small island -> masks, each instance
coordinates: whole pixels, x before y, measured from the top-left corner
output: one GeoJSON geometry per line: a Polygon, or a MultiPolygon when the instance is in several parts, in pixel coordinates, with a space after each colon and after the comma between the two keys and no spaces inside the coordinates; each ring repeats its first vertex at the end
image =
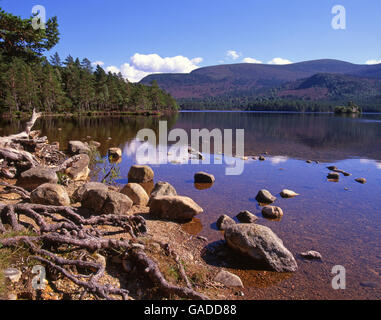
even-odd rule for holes
{"type": "Polygon", "coordinates": [[[335,107],[334,112],[336,114],[361,114],[362,112],[361,108],[354,103],[349,101],[348,106],[339,106],[335,107]]]}

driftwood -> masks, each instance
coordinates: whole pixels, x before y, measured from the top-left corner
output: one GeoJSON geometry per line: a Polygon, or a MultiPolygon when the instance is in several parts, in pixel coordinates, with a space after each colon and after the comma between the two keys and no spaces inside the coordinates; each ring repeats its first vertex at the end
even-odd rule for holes
{"type": "MultiPolygon", "coordinates": [[[[30,136],[32,128],[37,120],[41,115],[34,110],[33,109],[32,119],[26,123],[25,131],[20,133],[4,137],[0,137],[0,159],[5,160],[8,164],[13,163],[15,168],[18,169],[21,167],[23,169],[38,166],[39,162],[35,156],[31,153],[24,149],[34,148],[39,144],[46,143],[47,139],[46,137],[38,138],[36,133],[31,140],[30,136]]],[[[13,176],[6,170],[2,169],[1,172],[5,177],[10,178],[13,176]]]]}

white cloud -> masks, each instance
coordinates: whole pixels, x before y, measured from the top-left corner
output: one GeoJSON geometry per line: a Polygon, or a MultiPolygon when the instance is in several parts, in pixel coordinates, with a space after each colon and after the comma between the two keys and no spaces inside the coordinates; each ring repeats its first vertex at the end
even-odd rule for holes
{"type": "Polygon", "coordinates": [[[109,72],[118,74],[120,71],[120,69],[115,66],[109,66],[105,69],[107,73],[108,72],[109,72]]]}
{"type": "Polygon", "coordinates": [[[366,64],[369,65],[381,64],[381,59],[378,60],[374,59],[370,59],[372,60],[368,60],[367,59],[366,64]]]}
{"type": "Polygon", "coordinates": [[[289,60],[277,57],[278,58],[273,58],[272,60],[268,62],[268,64],[281,65],[289,64],[293,63],[289,60]]]}
{"type": "Polygon", "coordinates": [[[102,67],[104,64],[104,62],[102,61],[95,61],[93,62],[92,63],[92,64],[94,67],[98,65],[102,67]]]}
{"type": "Polygon", "coordinates": [[[162,57],[157,54],[142,54],[136,53],[130,58],[130,62],[123,63],[120,68],[113,66],[108,66],[105,70],[108,72],[116,73],[121,72],[123,76],[131,82],[137,82],[150,74],[159,73],[189,73],[195,69],[199,68],[199,64],[204,60],[200,57],[190,59],[181,55],[172,57],[162,57]]]}
{"type": "Polygon", "coordinates": [[[248,58],[244,58],[242,61],[242,62],[247,63],[262,64],[262,61],[257,60],[253,58],[247,57],[248,58]]]}
{"type": "Polygon", "coordinates": [[[241,55],[241,54],[234,50],[228,50],[226,53],[226,55],[230,58],[234,60],[238,59],[241,55]]]}
{"type": "Polygon", "coordinates": [[[202,62],[202,58],[198,58],[190,59],[186,57],[182,56],[168,57],[163,58],[156,54],[150,54],[146,55],[137,53],[131,57],[131,63],[136,69],[147,72],[161,72],[165,73],[169,72],[178,73],[188,73],[198,68],[197,64],[202,62]]]}

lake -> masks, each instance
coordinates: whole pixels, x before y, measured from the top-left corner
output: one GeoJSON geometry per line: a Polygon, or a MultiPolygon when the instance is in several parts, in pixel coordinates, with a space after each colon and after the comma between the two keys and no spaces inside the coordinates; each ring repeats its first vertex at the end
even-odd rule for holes
{"type": "MultiPolygon", "coordinates": [[[[136,134],[141,128],[152,128],[157,134],[160,120],[166,120],[170,129],[181,128],[189,133],[191,129],[245,129],[245,155],[250,158],[245,162],[242,175],[230,176],[225,175],[226,164],[159,164],[150,164],[155,173],[155,181],[167,181],[173,185],[179,194],[192,197],[205,211],[191,222],[183,225],[184,230],[193,235],[200,235],[208,238],[210,246],[219,245],[223,235],[214,225],[220,215],[226,214],[234,218],[240,211],[248,210],[259,217],[258,223],[268,226],[282,239],[285,245],[297,259],[299,270],[293,274],[280,274],[251,268],[243,263],[205,260],[209,263],[219,264],[243,278],[246,298],[277,299],[297,298],[302,299],[381,299],[381,114],[364,114],[359,117],[344,117],[331,114],[319,114],[239,112],[182,112],[176,115],[159,117],[64,118],[41,118],[35,126],[51,141],[58,141],[62,147],[70,140],[95,140],[101,142],[100,152],[105,159],[109,147],[121,147],[123,151],[123,160],[118,166],[121,178],[116,181],[121,185],[127,183],[127,174],[130,166],[136,162],[135,153],[139,143],[135,140],[136,134]],[[260,189],[267,189],[278,198],[274,204],[283,208],[284,216],[280,221],[271,221],[262,217],[260,208],[254,198],[260,189]],[[214,175],[217,180],[211,188],[201,190],[194,185],[193,176],[196,171],[205,171],[214,175]],[[330,284],[334,275],[330,272],[335,264],[346,268],[346,290],[334,290],[330,284]],[[327,181],[328,165],[333,165],[352,174],[347,177],[341,175],[338,182],[327,181]],[[323,256],[323,262],[302,260],[298,254],[309,249],[319,251],[323,256]],[[290,199],[282,199],[278,193],[283,189],[295,190],[300,196],[290,199]],[[250,157],[264,154],[267,161],[257,161],[250,157]],[[354,180],[361,177],[368,179],[366,184],[359,184],[354,180]]],[[[18,120],[0,120],[0,136],[21,131],[22,125],[18,120]]],[[[102,173],[99,169],[93,179],[101,179],[102,173]]],[[[219,154],[211,154],[211,159],[225,157],[219,154]]],[[[106,163],[100,166],[110,166],[106,163]]]]}

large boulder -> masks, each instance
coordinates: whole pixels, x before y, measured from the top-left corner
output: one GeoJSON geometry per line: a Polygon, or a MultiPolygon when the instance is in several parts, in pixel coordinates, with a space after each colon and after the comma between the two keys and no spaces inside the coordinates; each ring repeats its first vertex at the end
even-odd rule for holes
{"type": "Polygon", "coordinates": [[[89,166],[90,160],[89,156],[86,154],[81,154],[76,156],[76,157],[72,163],[65,171],[69,178],[75,181],[79,181],[87,179],[90,172],[89,166]]]}
{"type": "Polygon", "coordinates": [[[57,184],[46,183],[46,184],[41,185],[31,192],[31,202],[37,204],[47,205],[60,206],[70,206],[70,199],[65,189],[61,186],[57,184]]]}
{"type": "Polygon", "coordinates": [[[191,220],[194,216],[203,212],[203,209],[189,197],[179,196],[160,196],[151,199],[150,206],[150,214],[151,214],[160,218],[172,220],[191,220]]]}
{"type": "Polygon", "coordinates": [[[56,172],[51,169],[43,167],[34,167],[21,173],[20,177],[17,181],[17,186],[23,187],[25,190],[31,191],[35,189],[39,186],[45,183],[50,183],[55,184],[58,182],[58,178],[56,172]]]}
{"type": "Polygon", "coordinates": [[[261,261],[267,263],[269,267],[278,272],[295,272],[297,269],[297,264],[291,252],[283,245],[283,241],[268,227],[256,224],[239,224],[228,227],[225,231],[225,239],[229,247],[239,252],[245,256],[252,258],[255,261],[261,261]]]}
{"type": "Polygon", "coordinates": [[[154,177],[154,173],[152,169],[148,166],[142,165],[133,165],[130,169],[128,175],[128,182],[135,183],[142,183],[152,181],[154,177]]]}
{"type": "Polygon", "coordinates": [[[87,143],[84,143],[80,141],[69,141],[68,146],[69,151],[71,155],[85,154],[89,154],[91,151],[87,143]]]}
{"type": "Polygon", "coordinates": [[[211,174],[209,174],[205,172],[197,172],[194,176],[194,182],[197,183],[214,183],[215,181],[215,177],[211,174]]]}
{"type": "Polygon", "coordinates": [[[276,197],[271,194],[268,190],[263,189],[259,191],[255,199],[260,203],[269,204],[273,203],[276,199],[276,197]]]}
{"type": "Polygon", "coordinates": [[[96,214],[107,214],[126,215],[133,205],[133,201],[127,196],[118,192],[109,190],[95,189],[90,189],[84,193],[81,201],[82,207],[88,209],[92,211],[96,214]]]}
{"type": "Polygon", "coordinates": [[[91,190],[98,189],[106,191],[108,191],[108,186],[102,183],[98,182],[88,182],[76,189],[72,196],[73,203],[74,202],[81,202],[84,194],[88,191],[91,190]]]}
{"type": "Polygon", "coordinates": [[[218,220],[217,219],[216,225],[219,230],[224,230],[228,228],[230,226],[236,224],[236,222],[230,217],[226,215],[221,215],[218,220]]]}
{"type": "Polygon", "coordinates": [[[147,193],[142,186],[136,183],[129,183],[123,187],[120,192],[121,193],[126,195],[132,200],[134,205],[139,205],[144,206],[148,205],[149,197],[147,193]]]}

